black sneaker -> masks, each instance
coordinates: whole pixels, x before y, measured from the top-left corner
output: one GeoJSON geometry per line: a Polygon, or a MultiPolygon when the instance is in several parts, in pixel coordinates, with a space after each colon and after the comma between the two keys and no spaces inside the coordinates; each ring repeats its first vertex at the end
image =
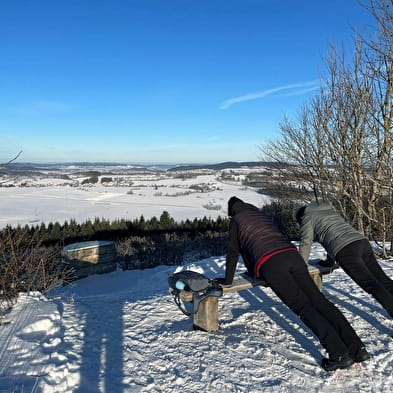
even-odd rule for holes
{"type": "Polygon", "coordinates": [[[361,347],[354,355],[350,355],[350,357],[352,357],[354,361],[355,362],[359,363],[367,360],[370,359],[370,356],[365,347],[361,347]]]}
{"type": "Polygon", "coordinates": [[[324,370],[329,371],[333,371],[337,369],[344,369],[350,367],[354,362],[354,360],[347,354],[345,354],[340,357],[336,359],[324,358],[323,358],[321,362],[321,366],[324,370]]]}

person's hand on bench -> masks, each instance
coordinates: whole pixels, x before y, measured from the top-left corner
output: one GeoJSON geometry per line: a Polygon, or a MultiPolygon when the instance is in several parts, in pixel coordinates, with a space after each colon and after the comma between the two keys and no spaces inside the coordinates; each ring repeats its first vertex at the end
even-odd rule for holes
{"type": "Polygon", "coordinates": [[[219,278],[215,278],[213,281],[222,287],[228,287],[232,286],[232,282],[230,283],[227,282],[225,278],[226,277],[217,277],[219,278]]]}
{"type": "Polygon", "coordinates": [[[327,258],[329,259],[324,260],[320,260],[316,263],[319,265],[323,267],[333,267],[335,265],[335,261],[331,259],[327,258]]]}

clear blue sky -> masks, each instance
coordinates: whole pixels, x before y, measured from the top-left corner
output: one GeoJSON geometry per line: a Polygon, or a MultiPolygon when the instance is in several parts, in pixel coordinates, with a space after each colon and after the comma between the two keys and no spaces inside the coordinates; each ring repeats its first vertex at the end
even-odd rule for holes
{"type": "Polygon", "coordinates": [[[369,13],[354,0],[67,0],[0,0],[0,162],[8,161],[23,149],[19,162],[109,161],[135,163],[167,163],[241,161],[254,161],[260,158],[259,146],[265,141],[278,135],[278,126],[284,115],[294,115],[316,90],[320,76],[323,71],[329,42],[348,45],[352,42],[352,27],[362,27],[371,20],[369,13]]]}

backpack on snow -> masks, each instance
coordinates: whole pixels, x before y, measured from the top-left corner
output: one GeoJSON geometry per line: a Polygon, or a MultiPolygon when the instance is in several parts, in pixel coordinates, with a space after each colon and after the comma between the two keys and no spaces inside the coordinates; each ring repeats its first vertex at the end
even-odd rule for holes
{"type": "Polygon", "coordinates": [[[197,313],[201,301],[210,296],[220,297],[223,293],[222,288],[217,284],[203,275],[197,272],[187,270],[171,274],[168,279],[168,283],[174,298],[175,303],[185,315],[190,316],[197,313]],[[192,293],[193,313],[188,312],[181,304],[180,294],[182,290],[188,291],[192,293]]]}

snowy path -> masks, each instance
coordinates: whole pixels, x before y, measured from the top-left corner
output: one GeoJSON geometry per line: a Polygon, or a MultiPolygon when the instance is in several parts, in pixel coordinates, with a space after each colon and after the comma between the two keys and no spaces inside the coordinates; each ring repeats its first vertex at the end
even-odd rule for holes
{"type": "MultiPolygon", "coordinates": [[[[211,334],[191,330],[191,320],[184,316],[172,302],[167,290],[167,277],[175,268],[162,266],[151,270],[116,272],[100,276],[93,276],[75,283],[72,287],[58,289],[49,300],[36,295],[22,297],[8,316],[14,322],[0,326],[0,392],[25,393],[73,392],[80,393],[100,392],[113,393],[141,392],[146,393],[181,393],[220,392],[226,393],[289,392],[354,392],[393,392],[393,322],[388,318],[383,309],[358,287],[339,269],[324,280],[324,292],[343,311],[367,346],[373,358],[366,364],[331,376],[317,365],[323,355],[318,342],[293,314],[266,288],[256,288],[226,295],[220,301],[220,332],[211,334]]],[[[224,258],[211,258],[191,265],[193,269],[204,272],[210,277],[220,275],[224,264],[224,258]]],[[[383,262],[383,266],[389,275],[393,278],[393,263],[383,262]]]]}

